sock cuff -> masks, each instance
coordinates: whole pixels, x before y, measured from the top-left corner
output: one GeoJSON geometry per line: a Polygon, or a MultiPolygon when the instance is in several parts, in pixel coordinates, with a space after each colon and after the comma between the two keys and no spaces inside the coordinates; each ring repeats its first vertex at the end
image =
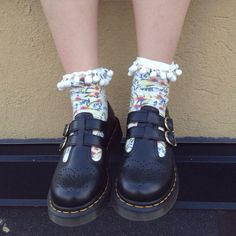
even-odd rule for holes
{"type": "Polygon", "coordinates": [[[136,61],[139,63],[144,66],[149,67],[151,68],[149,69],[159,69],[164,71],[168,71],[169,70],[171,65],[175,62],[172,62],[172,64],[169,64],[154,60],[149,59],[142,57],[138,57],[137,56],[136,61]]]}
{"type": "Polygon", "coordinates": [[[85,71],[75,72],[68,74],[63,75],[62,80],[56,84],[59,91],[62,91],[67,88],[78,87],[76,86],[86,85],[97,84],[103,87],[108,85],[112,79],[113,75],[114,74],[112,70],[105,68],[101,67],[85,71]]]}
{"type": "Polygon", "coordinates": [[[158,61],[152,60],[145,58],[141,57],[137,57],[129,68],[128,70],[128,74],[129,76],[133,76],[138,72],[142,74],[146,74],[148,73],[152,78],[158,77],[164,80],[172,81],[176,81],[178,77],[182,74],[182,70],[180,69],[178,64],[176,64],[173,62],[170,64],[165,63],[158,61]]]}

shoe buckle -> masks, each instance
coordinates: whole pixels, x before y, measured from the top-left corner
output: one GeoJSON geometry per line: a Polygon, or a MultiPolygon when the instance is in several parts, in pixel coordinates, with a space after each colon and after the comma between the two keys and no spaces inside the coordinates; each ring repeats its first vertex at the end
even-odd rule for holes
{"type": "Polygon", "coordinates": [[[70,124],[66,124],[64,128],[63,135],[63,137],[66,137],[68,135],[70,127],[70,124]]]}
{"type": "Polygon", "coordinates": [[[168,132],[169,131],[174,132],[173,124],[173,122],[171,127],[170,128],[169,122],[171,121],[170,116],[169,118],[168,116],[164,118],[164,125],[168,132]]]}
{"type": "Polygon", "coordinates": [[[59,149],[59,151],[62,151],[64,148],[67,142],[68,138],[69,137],[65,136],[64,141],[60,144],[59,149]]]}
{"type": "Polygon", "coordinates": [[[177,145],[176,139],[175,138],[173,132],[169,131],[171,130],[166,130],[168,131],[165,131],[164,136],[165,136],[165,140],[168,141],[166,142],[172,146],[176,147],[177,145]]]}

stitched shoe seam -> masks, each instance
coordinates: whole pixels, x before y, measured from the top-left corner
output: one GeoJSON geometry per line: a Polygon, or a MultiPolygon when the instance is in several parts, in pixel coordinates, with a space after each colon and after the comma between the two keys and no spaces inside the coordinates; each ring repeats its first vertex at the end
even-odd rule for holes
{"type": "Polygon", "coordinates": [[[70,214],[74,214],[82,212],[84,212],[92,207],[99,202],[106,192],[108,186],[109,178],[110,177],[108,177],[106,186],[103,192],[99,197],[98,199],[88,206],[84,208],[74,211],[69,211],[69,210],[67,211],[63,210],[59,210],[53,206],[51,198],[49,201],[49,207],[55,211],[61,213],[70,214]]]}
{"type": "MultiPolygon", "coordinates": [[[[109,180],[109,174],[108,176],[107,183],[105,188],[103,192],[97,200],[90,205],[86,207],[79,210],[73,211],[66,211],[60,210],[54,207],[52,203],[52,201],[53,200],[49,199],[49,207],[55,211],[60,213],[71,214],[75,214],[81,212],[83,212],[89,209],[99,202],[105,193],[107,189],[109,180]]],[[[112,136],[113,136],[116,130],[117,126],[117,124],[116,124],[112,132],[111,137],[108,142],[108,146],[107,144],[108,147],[111,143],[112,136]]]]}
{"type": "Polygon", "coordinates": [[[168,200],[168,199],[174,190],[175,186],[176,186],[176,182],[177,178],[176,169],[174,170],[175,176],[174,182],[171,189],[167,194],[164,199],[163,199],[160,201],[150,205],[142,205],[142,206],[140,205],[132,204],[128,202],[121,198],[121,197],[118,192],[117,187],[117,183],[116,185],[116,189],[115,187],[116,193],[116,195],[120,201],[131,207],[140,208],[152,208],[158,206],[162,204],[167,200],[168,200]]]}

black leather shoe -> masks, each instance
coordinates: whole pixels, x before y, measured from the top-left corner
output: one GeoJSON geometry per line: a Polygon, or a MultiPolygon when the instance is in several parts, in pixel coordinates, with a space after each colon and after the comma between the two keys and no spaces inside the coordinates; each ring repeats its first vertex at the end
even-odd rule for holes
{"type": "Polygon", "coordinates": [[[178,177],[173,152],[173,146],[176,146],[173,127],[173,121],[168,115],[164,118],[160,116],[158,110],[150,106],[145,106],[139,111],[129,113],[128,117],[127,124],[137,122],[137,126],[128,129],[126,139],[135,138],[134,144],[132,149],[129,153],[125,152],[124,161],[122,164],[115,186],[115,190],[113,195],[114,199],[113,205],[118,214],[127,219],[138,221],[146,221],[158,218],[167,213],[172,207],[176,201],[178,193],[178,177]],[[158,156],[157,141],[164,141],[166,144],[166,153],[164,157],[158,156]],[[157,128],[162,127],[163,131],[157,128]]]}
{"type": "Polygon", "coordinates": [[[61,145],[60,149],[64,151],[62,156],[55,171],[52,181],[48,196],[48,211],[50,219],[57,224],[64,226],[76,226],[84,224],[94,220],[105,206],[107,204],[111,187],[111,184],[108,173],[108,160],[111,149],[115,144],[119,144],[122,134],[119,122],[115,116],[110,106],[109,107],[108,121],[106,122],[93,118],[91,114],[87,113],[79,113],[69,125],[66,125],[64,132],[65,141],[61,145]],[[102,148],[102,158],[99,160],[93,160],[91,153],[91,146],[94,146],[102,148]],[[104,137],[93,135],[93,130],[103,131],[104,137]],[[69,156],[65,153],[70,149],[69,156]]]}

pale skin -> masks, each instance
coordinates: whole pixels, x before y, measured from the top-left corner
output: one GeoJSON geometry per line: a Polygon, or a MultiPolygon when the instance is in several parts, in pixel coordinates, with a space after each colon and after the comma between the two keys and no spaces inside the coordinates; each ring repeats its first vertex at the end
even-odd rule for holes
{"type": "MultiPolygon", "coordinates": [[[[70,73],[83,70],[93,69],[99,66],[98,56],[97,27],[97,21],[99,0],[40,0],[49,25],[58,53],[63,66],[66,73],[70,73]]],[[[148,59],[155,60],[167,63],[171,63],[173,59],[179,39],[190,0],[132,0],[133,4],[136,28],[137,40],[137,56],[144,57],[148,59]]]]}
{"type": "Polygon", "coordinates": [[[98,0],[40,0],[49,25],[57,50],[60,59],[66,73],[78,72],[79,71],[84,71],[98,67],[97,23],[98,7],[98,0]]]}
{"type": "Polygon", "coordinates": [[[190,1],[191,0],[133,0],[133,4],[135,20],[136,27],[137,41],[138,54],[140,57],[144,57],[148,59],[155,60],[170,64],[173,60],[173,59],[179,39],[184,21],[190,1]]]}

